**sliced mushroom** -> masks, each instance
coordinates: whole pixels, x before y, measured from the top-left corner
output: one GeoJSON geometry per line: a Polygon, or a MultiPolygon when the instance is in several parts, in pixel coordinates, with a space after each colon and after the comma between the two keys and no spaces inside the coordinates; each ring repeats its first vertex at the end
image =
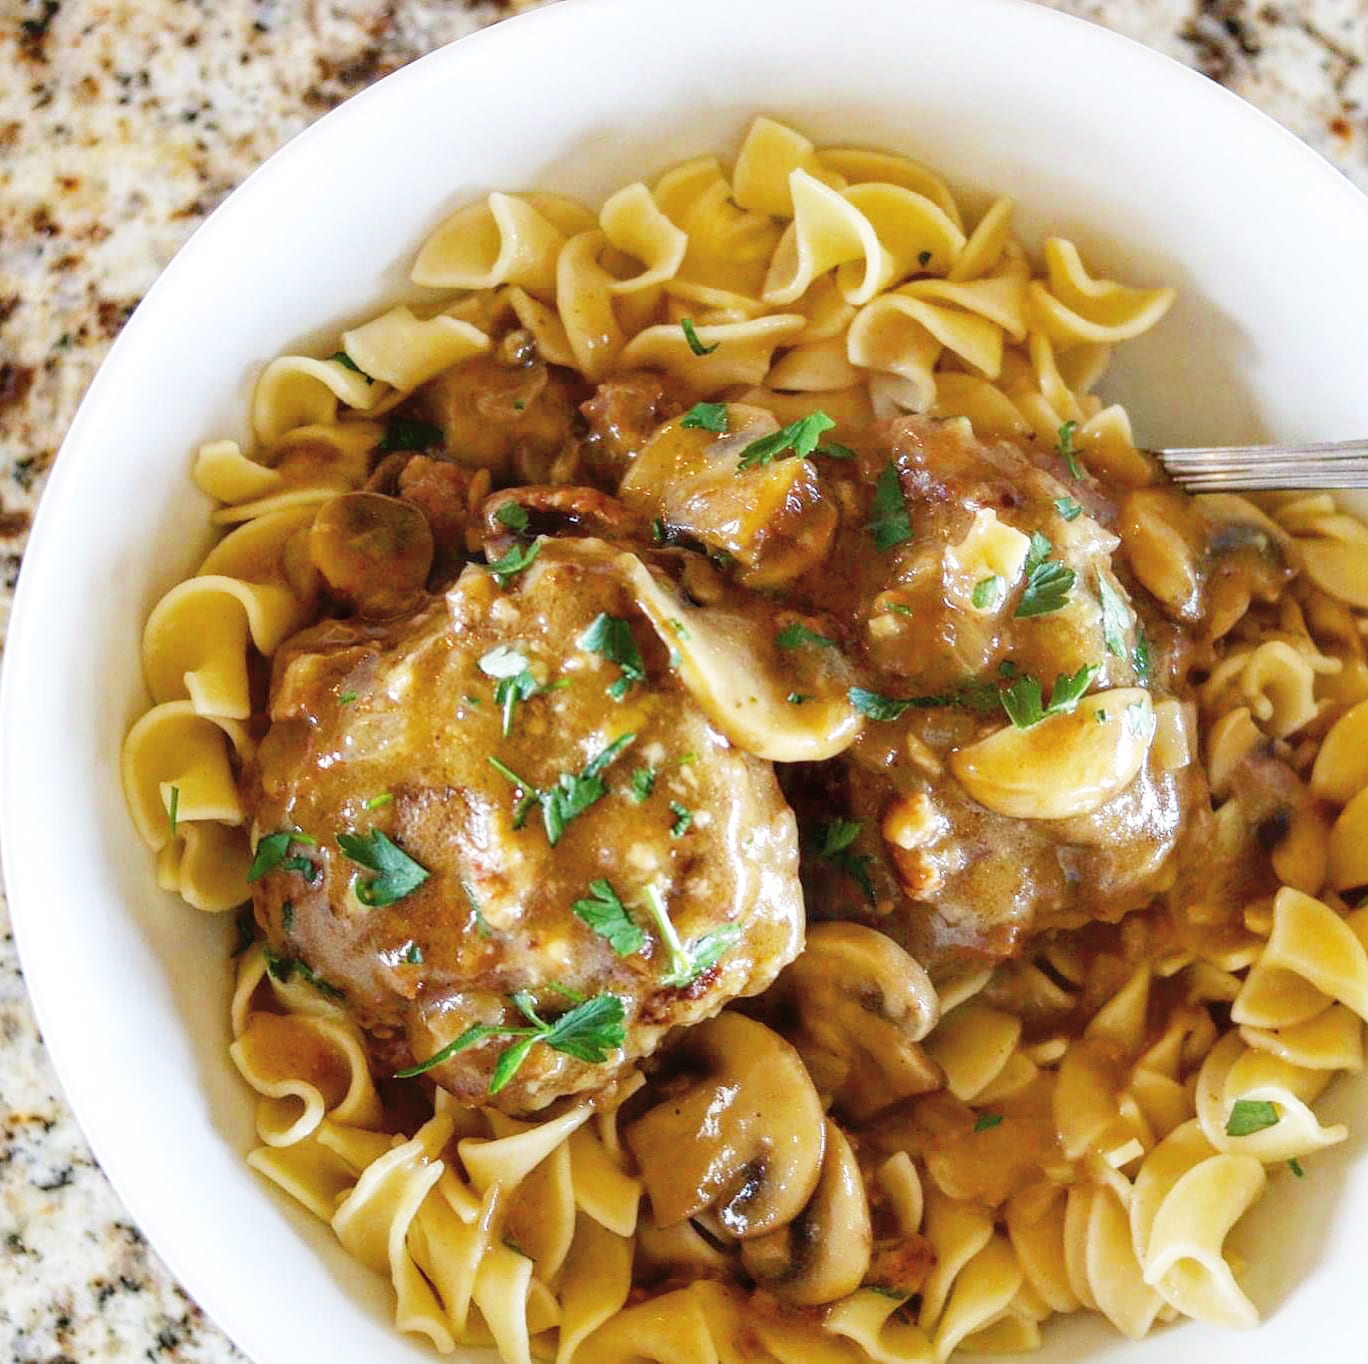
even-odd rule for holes
{"type": "Polygon", "coordinates": [[[840,1299],[857,1289],[870,1265],[872,1242],[870,1211],[859,1167],[847,1137],[830,1119],[826,1124],[825,1151],[819,1182],[810,1202],[794,1221],[766,1235],[742,1242],[741,1263],[758,1284],[784,1301],[797,1306],[816,1306],[840,1299]]]}
{"type": "Polygon", "coordinates": [[[375,492],[362,491],[343,494],[322,505],[310,533],[310,557],[333,595],[370,617],[393,616],[413,606],[424,588],[434,556],[434,538],[426,516],[416,504],[375,492]]]}
{"type": "Polygon", "coordinates": [[[670,1057],[656,1104],[625,1127],[624,1135],[641,1172],[656,1223],[664,1229],[713,1207],[724,1230],[741,1240],[764,1235],[798,1218],[812,1197],[820,1177],[825,1144],[824,1115],[815,1089],[796,1050],[764,1025],[737,1013],[725,1012],[690,1031],[670,1057]]]}
{"type": "Polygon", "coordinates": [[[890,938],[871,928],[852,923],[828,922],[811,926],[803,954],[783,972],[768,995],[781,1018],[792,1020],[792,1027],[783,1029],[797,1048],[820,1094],[857,1123],[908,1097],[940,1087],[941,1073],[919,1045],[938,1021],[940,1010],[936,991],[924,969],[890,938]]]}
{"type": "Polygon", "coordinates": [[[1093,813],[1131,785],[1143,765],[1155,733],[1154,711],[1149,692],[1142,688],[1118,688],[1084,697],[1073,711],[1053,715],[1025,730],[1010,725],[950,755],[950,770],[972,798],[989,810],[1014,818],[1060,819],[1093,813]]]}
{"type": "Polygon", "coordinates": [[[725,430],[721,433],[672,421],[665,424],[644,447],[624,476],[619,491],[625,504],[645,517],[659,517],[675,529],[737,559],[740,580],[750,587],[777,587],[789,582],[826,555],[836,530],[837,509],[820,491],[816,466],[805,458],[778,458],[743,468],[739,461],[748,444],[777,432],[778,422],[762,408],[733,403],[724,406],[725,430]]]}

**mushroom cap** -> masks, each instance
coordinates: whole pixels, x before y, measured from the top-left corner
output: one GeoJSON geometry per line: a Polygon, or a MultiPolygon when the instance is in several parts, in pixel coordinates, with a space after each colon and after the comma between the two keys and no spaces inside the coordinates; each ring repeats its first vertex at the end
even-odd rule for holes
{"type": "Polygon", "coordinates": [[[856,1157],[848,1139],[834,1122],[826,1121],[825,1151],[819,1182],[810,1202],[794,1221],[766,1235],[742,1242],[741,1263],[758,1284],[784,1301],[797,1306],[818,1306],[846,1296],[860,1285],[869,1267],[872,1248],[872,1225],[867,1197],[856,1157]]]}
{"type": "Polygon", "coordinates": [[[365,616],[380,617],[396,615],[415,605],[420,598],[435,554],[432,528],[422,510],[411,502],[376,492],[354,491],[335,496],[320,508],[310,533],[310,557],[334,596],[356,607],[365,616]]]}
{"type": "Polygon", "coordinates": [[[889,937],[867,926],[843,922],[826,922],[810,926],[805,950],[781,975],[768,996],[783,1015],[796,1019],[790,1035],[822,1095],[853,1119],[862,1120],[903,1099],[939,1087],[942,1074],[919,1045],[935,1025],[941,1012],[936,991],[922,966],[889,937]]]}
{"type": "Polygon", "coordinates": [[[825,1146],[825,1120],[817,1092],[796,1049],[767,1027],[738,1013],[724,1012],[688,1032],[668,1060],[657,1103],[626,1126],[623,1134],[638,1163],[657,1224],[664,1229],[712,1207],[725,1231],[741,1240],[765,1234],[795,1219],[807,1205],[819,1181],[825,1146]]]}

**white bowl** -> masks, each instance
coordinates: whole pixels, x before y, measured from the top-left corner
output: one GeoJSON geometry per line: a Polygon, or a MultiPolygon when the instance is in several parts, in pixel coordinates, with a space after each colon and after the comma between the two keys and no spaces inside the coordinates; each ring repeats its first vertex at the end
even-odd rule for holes
{"type": "MultiPolygon", "coordinates": [[[[427,1351],[392,1331],[389,1285],[350,1262],[328,1231],[246,1168],[252,1103],[226,1056],[231,922],[200,915],[156,889],[151,860],[126,817],[117,768],[122,735],[146,703],[138,665],[141,625],[160,593],[192,569],[207,540],[206,505],[187,478],[192,448],[206,437],[244,434],[250,384],[261,362],[299,343],[329,345],[341,324],[406,291],[406,269],[425,231],[453,206],[495,187],[564,189],[595,201],[608,190],[698,152],[734,148],[750,115],[769,111],[817,137],[906,151],[938,167],[973,199],[1006,190],[1018,197],[1025,239],[1058,229],[1129,281],[1176,284],[1182,302],[1156,332],[1125,348],[1110,391],[1133,410],[1142,439],[1199,444],[1265,436],[1311,439],[1368,435],[1368,202],[1309,150],[1243,103],[1166,59],[1085,23],[1007,0],[697,0],[684,4],[591,0],[516,19],[423,59],[338,109],[283,150],[228,200],[179,255],[133,316],[79,410],[39,512],[12,620],[4,679],[3,834],[11,905],[28,981],[49,1049],[95,1153],[149,1239],[192,1294],[259,1364],[420,1358],[427,1351]]],[[[1368,1249],[1368,1087],[1344,1082],[1326,1104],[1333,1118],[1359,1118],[1350,1142],[1312,1161],[1305,1181],[1279,1179],[1244,1231],[1252,1293],[1270,1319],[1243,1341],[1188,1324],[1131,1345],[1095,1321],[1051,1324],[1048,1359],[1180,1364],[1238,1348],[1245,1362],[1362,1357],[1344,1334],[1363,1320],[1361,1273],[1368,1249]]]]}

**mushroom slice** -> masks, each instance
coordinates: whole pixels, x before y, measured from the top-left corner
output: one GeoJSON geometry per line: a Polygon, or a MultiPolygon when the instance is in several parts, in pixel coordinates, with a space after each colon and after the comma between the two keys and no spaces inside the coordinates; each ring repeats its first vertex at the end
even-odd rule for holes
{"type": "Polygon", "coordinates": [[[1028,819],[1060,819],[1092,814],[1127,788],[1135,779],[1145,761],[1156,729],[1152,700],[1144,688],[1122,688],[1096,693],[1081,700],[1073,711],[1053,715],[1025,730],[1009,726],[949,755],[950,770],[972,798],[987,809],[1009,817],[1028,819]]]}
{"type": "Polygon", "coordinates": [[[351,491],[330,499],[319,511],[310,533],[310,557],[334,596],[356,607],[363,615],[375,617],[396,616],[417,603],[425,584],[435,553],[432,531],[423,511],[412,502],[375,492],[351,491]]]}
{"type": "Polygon", "coordinates": [[[810,927],[804,952],[783,971],[769,994],[781,1015],[797,1019],[790,1036],[821,1094],[857,1123],[906,1098],[940,1087],[942,1074],[919,1045],[938,1021],[940,1009],[936,991],[921,965],[888,937],[874,929],[854,923],[824,922],[810,927]]]}
{"type": "Polygon", "coordinates": [[[809,699],[797,706],[787,699],[795,689],[792,675],[779,666],[769,631],[758,627],[754,617],[722,607],[692,608],[659,581],[635,555],[622,554],[619,561],[636,601],[676,660],[680,678],[702,710],[735,745],[761,758],[778,762],[821,761],[841,754],[857,738],[862,722],[846,695],[854,678],[837,649],[805,650],[802,662],[812,670],[804,678],[802,689],[809,699]]]}
{"type": "Polygon", "coordinates": [[[740,1240],[764,1235],[796,1219],[810,1201],[820,1176],[825,1145],[824,1117],[817,1093],[796,1050],[764,1025],[737,1013],[725,1012],[689,1031],[666,1063],[668,1068],[656,1104],[626,1127],[623,1133],[641,1172],[657,1226],[667,1228],[712,1206],[726,1231],[740,1240]]]}
{"type": "Polygon", "coordinates": [[[759,1285],[784,1301],[797,1306],[817,1306],[847,1296],[860,1285],[871,1263],[872,1227],[867,1197],[858,1164],[848,1139],[835,1123],[826,1121],[825,1150],[819,1182],[810,1202],[794,1221],[766,1235],[742,1242],[741,1263],[759,1285]]]}
{"type": "Polygon", "coordinates": [[[822,494],[815,465],[807,458],[777,458],[742,467],[740,460],[747,446],[778,431],[778,422],[763,408],[736,403],[724,405],[715,422],[723,431],[684,424],[689,418],[666,422],[642,449],[622,480],[619,493],[624,504],[644,517],[662,517],[671,527],[737,559],[741,580],[749,587],[780,587],[826,556],[835,532],[838,514],[833,503],[822,494]]]}

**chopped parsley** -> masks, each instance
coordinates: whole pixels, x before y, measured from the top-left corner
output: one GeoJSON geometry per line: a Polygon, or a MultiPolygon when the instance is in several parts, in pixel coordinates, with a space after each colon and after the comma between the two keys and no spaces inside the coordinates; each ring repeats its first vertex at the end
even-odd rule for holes
{"type": "Polygon", "coordinates": [[[376,447],[378,453],[409,451],[420,452],[443,444],[443,430],[438,426],[426,421],[398,417],[387,420],[384,436],[376,447]]]}
{"type": "Polygon", "coordinates": [[[512,404],[513,411],[520,412],[525,411],[526,403],[524,399],[515,399],[512,404]]]}
{"type": "Polygon", "coordinates": [[[336,837],[337,845],[348,859],[379,874],[368,880],[357,880],[355,887],[356,898],[364,905],[374,908],[387,907],[402,899],[420,887],[429,877],[430,873],[395,844],[381,830],[373,829],[369,834],[339,833],[336,837]]]}
{"type": "Polygon", "coordinates": [[[1078,428],[1078,422],[1070,420],[1062,424],[1058,432],[1056,452],[1065,462],[1072,478],[1079,481],[1085,477],[1085,472],[1078,459],[1078,453],[1073,445],[1074,436],[1078,428]]]}
{"type": "Polygon", "coordinates": [[[606,940],[617,956],[628,956],[639,952],[646,942],[645,933],[634,920],[609,881],[605,879],[595,879],[589,883],[589,897],[575,901],[572,906],[573,912],[595,932],[606,940]]]}
{"type": "Polygon", "coordinates": [[[1022,729],[1030,728],[1051,716],[1071,712],[1088,689],[1100,669],[1098,664],[1090,664],[1082,667],[1072,676],[1061,675],[1056,678],[1048,704],[1043,702],[1042,686],[1038,678],[1028,675],[1018,677],[1000,693],[1001,703],[1015,726],[1022,729]]]}
{"type": "Polygon", "coordinates": [[[801,705],[813,699],[812,695],[795,692],[788,693],[786,699],[789,704],[794,705],[801,705]]]}
{"type": "Polygon", "coordinates": [[[579,641],[582,647],[598,654],[621,669],[621,676],[606,689],[615,701],[621,701],[634,683],[645,680],[644,661],[634,639],[629,621],[601,612],[581,635],[579,641]]]}
{"type": "Polygon", "coordinates": [[[1132,622],[1131,613],[1125,601],[1112,585],[1107,575],[1099,570],[1097,581],[1101,607],[1103,636],[1107,651],[1117,658],[1124,659],[1127,654],[1125,634],[1132,622]]]}
{"type": "Polygon", "coordinates": [[[406,964],[415,965],[422,965],[425,959],[421,947],[415,941],[410,941],[401,956],[401,960],[406,964]]]}
{"type": "Polygon", "coordinates": [[[655,770],[649,767],[643,767],[635,770],[632,775],[631,784],[633,798],[638,803],[643,803],[650,797],[653,792],[657,776],[655,770]]]}
{"type": "Polygon", "coordinates": [[[1005,598],[1006,586],[1002,577],[995,574],[979,580],[974,586],[971,596],[972,605],[979,610],[995,610],[1000,606],[1005,598]]]}
{"type": "Polygon", "coordinates": [[[358,366],[344,350],[338,350],[328,358],[332,361],[338,363],[346,369],[362,376],[368,386],[373,385],[374,379],[358,366]]]}
{"type": "Polygon", "coordinates": [[[661,518],[657,517],[651,520],[651,528],[653,543],[658,546],[666,545],[668,537],[665,523],[661,518]]]}
{"type": "Polygon", "coordinates": [[[1016,618],[1026,618],[1051,613],[1060,609],[1066,604],[1068,594],[1076,582],[1076,575],[1073,569],[1049,557],[1054,549],[1051,541],[1039,532],[1033,532],[1030,538],[1030,545],[1025,562],[1026,584],[1015,612],[1016,618]]]}
{"type": "Polygon", "coordinates": [[[531,806],[540,804],[549,844],[556,846],[568,823],[604,796],[608,789],[602,774],[636,738],[635,733],[626,733],[606,747],[578,773],[561,773],[554,786],[541,790],[520,777],[498,759],[491,756],[486,760],[522,793],[514,810],[513,829],[521,829],[531,806]]]}
{"type": "Polygon", "coordinates": [[[537,540],[528,545],[512,545],[500,559],[489,565],[490,571],[502,587],[507,588],[513,578],[528,568],[537,558],[541,549],[541,541],[537,540]]]}
{"type": "Polygon", "coordinates": [[[1293,1158],[1288,1161],[1289,1168],[1294,1176],[1298,1179],[1304,1178],[1305,1172],[1298,1159],[1293,1158]]]}
{"type": "Polygon", "coordinates": [[[1065,496],[1053,500],[1053,504],[1063,520],[1071,522],[1079,517],[1083,510],[1081,504],[1071,497],[1065,496]]]}
{"type": "Polygon", "coordinates": [[[746,446],[742,453],[737,466],[738,472],[758,466],[767,466],[790,451],[798,458],[806,458],[819,449],[820,436],[837,425],[825,412],[817,411],[800,417],[767,436],[759,438],[746,446]]]}
{"type": "Polygon", "coordinates": [[[363,810],[372,811],[394,802],[394,795],[389,792],[381,792],[363,802],[363,810]]]}
{"type": "Polygon", "coordinates": [[[823,456],[839,460],[854,460],[856,456],[855,452],[849,447],[837,442],[825,442],[819,446],[816,453],[823,456]]]}
{"type": "Polygon", "coordinates": [[[462,877],[460,882],[462,890],[472,911],[478,936],[487,940],[493,932],[483,914],[482,907],[473,889],[468,880],[462,877]]]}
{"type": "Polygon", "coordinates": [[[541,693],[543,688],[530,671],[529,662],[525,655],[505,644],[495,646],[479,659],[478,666],[485,675],[496,679],[494,699],[503,709],[502,732],[505,737],[511,733],[516,705],[541,693]]]}
{"type": "Polygon", "coordinates": [[[719,434],[726,433],[728,429],[728,409],[724,403],[698,402],[682,417],[681,426],[690,429],[700,429],[719,434]]]}
{"type": "Polygon", "coordinates": [[[295,972],[326,997],[335,1001],[345,998],[344,991],[316,974],[305,961],[277,954],[268,943],[263,943],[263,953],[269,974],[281,984],[287,984],[295,972]]]}
{"type": "Polygon", "coordinates": [[[516,1039],[499,1054],[487,1091],[495,1095],[511,1081],[533,1047],[540,1041],[555,1050],[593,1064],[603,1064],[610,1051],[622,1045],[626,1035],[623,1023],[625,1013],[621,998],[606,993],[584,1001],[552,1022],[543,1021],[537,1013],[535,1001],[524,991],[511,996],[512,1003],[531,1025],[527,1028],[476,1024],[426,1060],[396,1073],[396,1078],[413,1078],[441,1064],[462,1050],[491,1037],[516,1039]]]}
{"type": "Polygon", "coordinates": [[[877,551],[882,553],[910,540],[912,536],[910,518],[906,505],[897,468],[891,458],[876,481],[871,518],[866,527],[873,537],[877,551]]]}
{"type": "Polygon", "coordinates": [[[646,902],[648,911],[669,957],[669,966],[661,981],[667,987],[684,988],[713,967],[742,936],[740,924],[729,923],[705,933],[687,944],[681,940],[658,890],[652,885],[646,888],[646,902]]]}
{"type": "Polygon", "coordinates": [[[838,818],[829,824],[818,828],[816,832],[819,841],[818,854],[823,860],[840,869],[855,881],[867,901],[872,905],[876,903],[876,896],[869,868],[875,859],[869,854],[857,854],[851,851],[851,846],[863,828],[860,822],[838,818]]]}
{"type": "Polygon", "coordinates": [[[849,701],[856,710],[869,718],[881,721],[895,721],[909,709],[927,709],[957,706],[984,713],[996,710],[1000,704],[1002,693],[996,684],[969,679],[959,684],[949,692],[906,698],[894,698],[867,688],[851,687],[847,693],[849,701]]]}
{"type": "Polygon", "coordinates": [[[283,931],[287,937],[292,933],[295,915],[294,907],[292,901],[284,901],[281,906],[281,921],[283,931]]]}
{"type": "Polygon", "coordinates": [[[311,883],[316,878],[317,870],[312,860],[297,855],[293,857],[288,856],[291,845],[316,846],[316,840],[297,831],[279,831],[259,839],[247,878],[249,883],[255,882],[274,870],[301,871],[311,883]]]}
{"type": "Polygon", "coordinates": [[[837,642],[833,639],[815,632],[800,622],[793,622],[782,630],[776,637],[776,642],[779,647],[788,650],[796,649],[807,645],[824,648],[837,648],[837,642]]]}
{"type": "Polygon", "coordinates": [[[1133,652],[1132,659],[1137,678],[1141,685],[1147,687],[1151,684],[1152,664],[1150,642],[1143,625],[1137,623],[1136,642],[1133,652]]]}
{"type": "Polygon", "coordinates": [[[972,1131],[976,1133],[994,1129],[1003,1123],[1003,1115],[999,1113],[981,1113],[976,1120],[972,1131]]]}
{"type": "Polygon", "coordinates": [[[1234,1104],[1226,1124],[1226,1134],[1233,1137],[1247,1136],[1276,1125],[1281,1120],[1275,1104],[1269,1101],[1239,1099],[1234,1104]]]}
{"type": "Polygon", "coordinates": [[[348,705],[354,703],[358,698],[359,693],[353,690],[349,690],[339,694],[339,704],[344,705],[348,705]]]}
{"type": "Polygon", "coordinates": [[[677,801],[671,801],[668,808],[675,817],[670,829],[671,837],[676,838],[682,837],[693,823],[694,816],[692,811],[677,801]]]}
{"type": "Polygon", "coordinates": [[[168,835],[172,838],[176,837],[178,822],[178,813],[180,793],[179,787],[173,784],[170,788],[170,796],[168,808],[168,835]]]}
{"type": "Polygon", "coordinates": [[[1138,738],[1147,739],[1152,736],[1157,724],[1154,714],[1141,703],[1137,702],[1126,705],[1125,720],[1128,729],[1138,738]]]}
{"type": "Polygon", "coordinates": [[[679,324],[691,351],[695,356],[702,357],[717,351],[720,342],[709,346],[705,346],[698,336],[693,320],[689,318],[682,318],[679,324]]]}
{"type": "Polygon", "coordinates": [[[529,516],[525,508],[515,501],[507,501],[498,507],[494,515],[497,522],[513,532],[520,534],[526,531],[529,523],[529,516]]]}

